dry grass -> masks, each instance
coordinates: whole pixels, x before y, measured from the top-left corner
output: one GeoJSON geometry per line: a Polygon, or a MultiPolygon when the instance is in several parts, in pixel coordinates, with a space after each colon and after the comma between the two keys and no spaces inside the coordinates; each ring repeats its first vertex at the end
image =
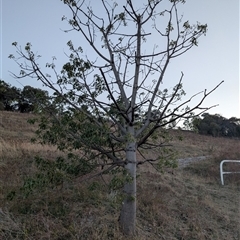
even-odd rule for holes
{"type": "MultiPolygon", "coordinates": [[[[178,152],[178,158],[206,155],[211,155],[208,159],[194,163],[183,169],[176,169],[172,171],[167,171],[162,175],[146,165],[140,166],[138,185],[137,235],[134,239],[142,240],[146,239],[189,240],[201,240],[205,239],[228,240],[240,239],[239,225],[240,209],[240,175],[225,176],[225,186],[221,186],[219,174],[219,162],[224,159],[240,159],[240,141],[236,139],[214,138],[195,134],[190,132],[175,131],[171,133],[174,137],[183,136],[183,141],[174,140],[173,145],[178,152]]],[[[45,189],[35,192],[27,198],[20,194],[11,200],[6,197],[12,189],[19,189],[22,185],[24,179],[35,170],[34,157],[37,153],[43,156],[53,157],[60,154],[54,147],[31,144],[29,140],[33,133],[34,128],[25,122],[30,115],[5,112],[0,112],[1,149],[0,156],[0,239],[98,239],[126,239],[118,229],[118,217],[121,199],[120,195],[113,191],[109,191],[100,179],[94,179],[89,182],[81,182],[77,179],[68,184],[58,186],[52,189],[45,189]]],[[[239,165],[230,164],[225,167],[233,170],[240,169],[239,165]]]]}

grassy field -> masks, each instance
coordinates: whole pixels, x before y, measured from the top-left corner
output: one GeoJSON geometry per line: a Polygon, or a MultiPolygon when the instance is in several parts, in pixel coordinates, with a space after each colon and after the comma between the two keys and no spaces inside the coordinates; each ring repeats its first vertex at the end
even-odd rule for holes
{"type": "MultiPolygon", "coordinates": [[[[101,179],[95,178],[88,182],[84,182],[77,178],[70,183],[57,186],[51,189],[44,189],[35,192],[27,197],[20,194],[12,197],[10,193],[21,188],[26,177],[36,171],[36,167],[34,163],[34,156],[38,155],[50,158],[62,154],[57,149],[51,146],[45,146],[30,143],[30,139],[33,135],[34,127],[28,124],[27,120],[32,114],[25,114],[6,112],[0,112],[0,231],[0,239],[51,239],[55,240],[74,239],[126,239],[118,229],[118,217],[121,199],[116,191],[110,191],[101,179]]],[[[158,172],[147,165],[139,166],[138,191],[137,235],[134,239],[142,240],[146,239],[187,240],[203,240],[207,239],[220,240],[240,240],[240,174],[225,176],[225,186],[220,185],[219,166],[220,161],[224,159],[240,159],[240,139],[215,138],[199,135],[191,132],[175,130],[170,133],[174,137],[182,137],[182,142],[173,138],[172,144],[178,153],[178,158],[182,158],[198,156],[210,156],[205,160],[193,163],[184,168],[168,169],[163,173],[158,172]]],[[[232,171],[240,170],[240,165],[229,164],[227,168],[232,171]]]]}

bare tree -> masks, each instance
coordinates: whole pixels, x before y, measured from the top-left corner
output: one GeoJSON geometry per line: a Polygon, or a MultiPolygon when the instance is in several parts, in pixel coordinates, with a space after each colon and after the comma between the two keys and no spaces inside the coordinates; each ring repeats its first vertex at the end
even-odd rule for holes
{"type": "Polygon", "coordinates": [[[84,116],[81,120],[83,122],[90,118],[91,124],[88,131],[79,125],[75,128],[65,127],[64,131],[68,133],[66,145],[70,145],[77,139],[80,147],[94,150],[91,154],[91,160],[94,154],[95,164],[102,167],[101,173],[120,167],[124,169],[128,178],[124,184],[123,191],[125,196],[120,215],[120,224],[125,234],[134,234],[136,221],[136,179],[137,165],[146,162],[152,162],[160,160],[158,156],[154,159],[148,159],[144,154],[144,150],[163,146],[162,143],[155,144],[151,139],[156,130],[177,122],[182,119],[192,118],[196,109],[199,114],[209,109],[201,107],[205,98],[215,90],[220,84],[208,92],[204,90],[194,95],[186,101],[180,101],[184,92],[182,87],[183,73],[181,73],[177,84],[171,91],[160,88],[171,60],[179,57],[198,44],[198,39],[207,32],[207,25],[198,23],[192,25],[187,21],[183,21],[183,16],[179,16],[178,5],[184,3],[184,0],[155,0],[141,1],[127,0],[120,3],[111,1],[64,0],[63,2],[70,10],[73,16],[69,19],[63,16],[63,20],[69,21],[71,28],[65,32],[76,30],[80,37],[80,44],[84,41],[88,44],[90,52],[85,56],[82,47],[75,47],[71,41],[67,42],[70,49],[69,62],[64,65],[60,75],[56,71],[54,62],[46,65],[54,71],[56,81],[49,75],[45,75],[37,63],[37,57],[31,49],[31,43],[27,44],[24,51],[14,42],[18,53],[26,62],[22,63],[15,58],[21,69],[19,78],[29,76],[35,78],[54,91],[56,96],[61,98],[65,105],[84,116]],[[188,103],[194,98],[201,95],[199,102],[193,107],[188,107],[188,103]],[[142,156],[141,161],[137,158],[137,151],[142,156]],[[144,113],[144,117],[139,117],[139,113],[144,113]]]}

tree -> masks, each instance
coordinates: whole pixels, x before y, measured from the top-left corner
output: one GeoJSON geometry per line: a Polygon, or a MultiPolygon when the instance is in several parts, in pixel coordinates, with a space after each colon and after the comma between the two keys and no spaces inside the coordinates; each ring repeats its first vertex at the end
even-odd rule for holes
{"type": "Polygon", "coordinates": [[[50,99],[47,91],[29,86],[25,86],[22,90],[8,84],[2,80],[0,80],[0,98],[1,108],[2,110],[13,111],[18,111],[22,113],[26,112],[37,111],[49,105],[50,103],[50,99]]]}
{"type": "Polygon", "coordinates": [[[18,101],[19,97],[21,93],[21,90],[15,87],[8,84],[2,80],[0,80],[0,101],[2,106],[2,110],[11,111],[16,110],[15,108],[18,101]]]}
{"type": "Polygon", "coordinates": [[[29,112],[33,111],[37,112],[39,111],[47,105],[49,105],[49,100],[48,92],[38,88],[36,88],[29,86],[24,86],[24,87],[21,93],[21,97],[19,99],[18,106],[18,110],[21,112],[29,112]]]}
{"type": "Polygon", "coordinates": [[[159,130],[182,119],[188,119],[194,116],[193,111],[199,110],[199,114],[209,109],[201,106],[206,97],[214,91],[220,84],[208,92],[204,90],[194,95],[189,99],[182,102],[181,98],[185,93],[182,86],[183,74],[181,72],[177,85],[170,90],[160,88],[171,60],[182,55],[198,44],[198,39],[207,33],[207,25],[198,23],[192,25],[187,21],[183,21],[183,17],[178,14],[178,5],[183,4],[185,0],[178,0],[124,1],[123,6],[113,1],[99,1],[93,6],[90,1],[63,0],[63,4],[70,10],[72,17],[68,19],[63,17],[71,26],[66,32],[74,30],[81,36],[81,45],[84,38],[92,52],[85,57],[81,47],[75,47],[72,41],[67,42],[70,51],[69,60],[63,67],[61,73],[57,73],[54,60],[46,65],[54,72],[55,83],[50,74],[44,74],[37,62],[38,57],[32,50],[31,44],[27,43],[23,51],[16,42],[12,43],[17,49],[18,54],[26,63],[21,63],[13,55],[9,57],[15,59],[21,70],[17,78],[28,77],[35,78],[54,91],[55,104],[62,107],[62,114],[48,118],[44,118],[40,128],[39,135],[44,142],[55,144],[62,150],[80,149],[85,153],[81,158],[79,170],[84,168],[87,172],[99,170],[98,174],[113,171],[113,169],[123,169],[124,176],[123,189],[124,198],[119,219],[124,234],[134,234],[136,219],[136,179],[137,165],[143,163],[153,163],[162,160],[160,156],[150,160],[145,153],[146,149],[158,148],[163,149],[164,141],[156,141],[156,137],[161,136],[161,132],[155,133],[159,130]],[[199,94],[203,94],[200,101],[191,108],[186,105],[199,94]],[[159,42],[157,44],[147,45],[149,41],[159,42]],[[137,159],[137,152],[141,155],[141,159],[137,159]],[[143,112],[144,116],[138,117],[143,112]]]}
{"type": "Polygon", "coordinates": [[[234,117],[228,119],[218,114],[216,114],[212,115],[208,113],[205,113],[201,115],[201,117],[194,118],[192,121],[192,130],[197,130],[198,133],[207,135],[211,135],[215,137],[239,137],[239,119],[234,117]]]}

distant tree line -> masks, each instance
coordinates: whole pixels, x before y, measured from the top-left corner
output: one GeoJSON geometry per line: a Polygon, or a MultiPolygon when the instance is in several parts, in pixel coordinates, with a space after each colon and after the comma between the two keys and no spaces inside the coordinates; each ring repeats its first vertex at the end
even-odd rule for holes
{"type": "Polygon", "coordinates": [[[193,119],[192,122],[191,127],[192,125],[192,130],[194,130],[201,134],[210,135],[216,137],[240,137],[240,119],[235,117],[227,118],[224,117],[218,114],[216,114],[212,115],[208,113],[204,113],[199,117],[193,119]]]}
{"type": "Polygon", "coordinates": [[[30,86],[26,86],[22,89],[16,87],[9,84],[2,80],[0,80],[0,110],[11,111],[17,111],[23,113],[28,113],[34,111],[39,111],[42,107],[43,105],[47,105],[49,102],[49,96],[48,91],[45,91],[41,89],[32,87],[30,86]]]}

